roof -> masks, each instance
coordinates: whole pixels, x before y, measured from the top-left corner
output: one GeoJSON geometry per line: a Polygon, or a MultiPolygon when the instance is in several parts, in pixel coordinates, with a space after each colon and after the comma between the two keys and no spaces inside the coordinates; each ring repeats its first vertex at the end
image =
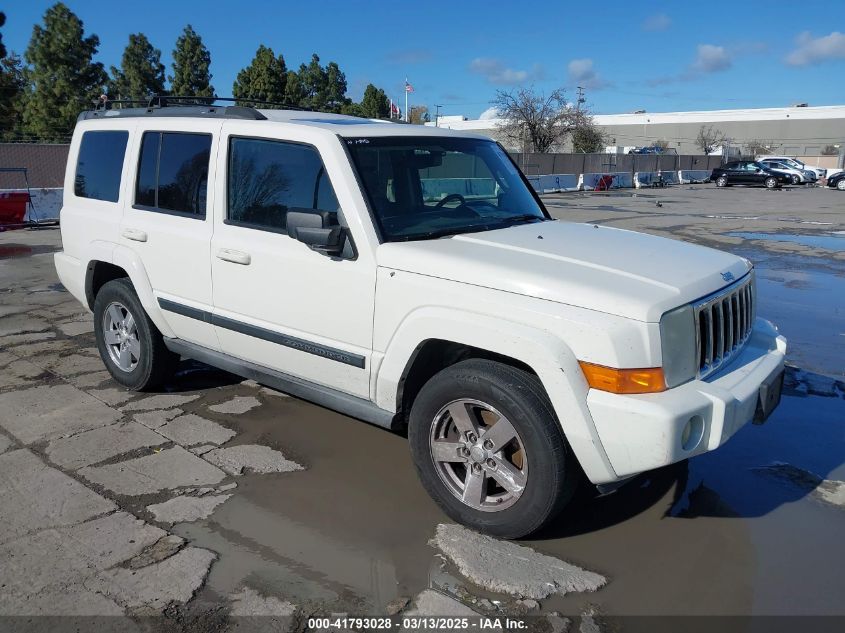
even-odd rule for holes
{"type": "Polygon", "coordinates": [[[422,125],[412,125],[399,122],[304,110],[284,109],[259,109],[237,106],[176,106],[99,110],[87,111],[80,114],[79,121],[108,120],[115,121],[128,118],[144,120],[156,120],[169,119],[188,120],[227,119],[248,120],[258,125],[269,123],[281,123],[316,128],[344,137],[371,137],[416,136],[437,137],[448,136],[489,140],[489,137],[443,128],[434,128],[422,125]]]}
{"type": "MultiPolygon", "coordinates": [[[[845,120],[845,105],[833,105],[835,106],[795,107],[674,112],[650,112],[615,114],[597,114],[593,116],[594,123],[601,126],[679,123],[700,123],[705,124],[734,121],[799,120],[845,120]]],[[[447,120],[442,116],[439,121],[440,126],[460,130],[490,131],[502,123],[504,119],[496,118],[465,120],[447,120]]]]}

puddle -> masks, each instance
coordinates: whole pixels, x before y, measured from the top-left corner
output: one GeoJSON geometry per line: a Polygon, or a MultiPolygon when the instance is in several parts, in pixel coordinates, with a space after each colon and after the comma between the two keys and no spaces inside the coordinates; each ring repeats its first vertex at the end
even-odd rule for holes
{"type": "Polygon", "coordinates": [[[47,253],[53,253],[62,249],[48,245],[39,245],[31,246],[23,244],[17,244],[13,243],[9,244],[0,245],[0,260],[18,258],[47,253]]]}
{"type": "Polygon", "coordinates": [[[842,378],[845,373],[845,277],[817,270],[792,266],[785,268],[769,268],[767,261],[756,263],[758,286],[758,315],[773,321],[788,340],[788,361],[803,369],[842,378]]]}
{"type": "Polygon", "coordinates": [[[770,241],[792,243],[815,248],[820,248],[833,251],[838,251],[845,250],[845,235],[838,232],[828,234],[816,235],[785,234],[777,233],[731,232],[727,234],[734,237],[740,237],[747,240],[765,240],[770,241]]]}

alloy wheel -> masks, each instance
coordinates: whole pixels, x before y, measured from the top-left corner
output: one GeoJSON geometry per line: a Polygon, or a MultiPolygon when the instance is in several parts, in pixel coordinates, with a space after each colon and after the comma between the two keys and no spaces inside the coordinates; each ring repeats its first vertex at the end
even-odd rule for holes
{"type": "Polygon", "coordinates": [[[118,302],[111,302],[103,313],[103,321],[102,325],[104,342],[110,358],[114,365],[122,371],[127,373],[133,371],[140,361],[141,349],[137,324],[134,317],[124,305],[118,302]]]}
{"type": "Polygon", "coordinates": [[[524,443],[513,424],[491,405],[473,399],[460,399],[449,403],[440,409],[432,421],[429,438],[430,453],[439,477],[448,490],[466,505],[479,511],[496,512],[511,507],[523,495],[528,477],[528,458],[524,443]]]}

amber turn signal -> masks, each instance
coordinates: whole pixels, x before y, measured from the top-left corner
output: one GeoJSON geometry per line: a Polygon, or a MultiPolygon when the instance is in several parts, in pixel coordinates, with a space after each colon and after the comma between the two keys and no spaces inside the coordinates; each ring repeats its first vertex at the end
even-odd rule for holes
{"type": "Polygon", "coordinates": [[[622,369],[617,369],[580,361],[578,362],[591,388],[618,394],[637,394],[661,392],[667,389],[662,368],[622,369]]]}

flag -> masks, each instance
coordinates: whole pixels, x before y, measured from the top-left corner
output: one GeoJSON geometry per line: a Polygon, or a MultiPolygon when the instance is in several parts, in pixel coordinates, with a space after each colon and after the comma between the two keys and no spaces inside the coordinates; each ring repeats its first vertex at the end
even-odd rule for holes
{"type": "Polygon", "coordinates": [[[400,116],[400,111],[398,106],[391,100],[390,105],[390,114],[391,118],[399,118],[400,116]]]}
{"type": "Polygon", "coordinates": [[[405,84],[405,92],[408,93],[413,92],[414,90],[413,86],[408,82],[407,78],[406,77],[405,84]]]}

